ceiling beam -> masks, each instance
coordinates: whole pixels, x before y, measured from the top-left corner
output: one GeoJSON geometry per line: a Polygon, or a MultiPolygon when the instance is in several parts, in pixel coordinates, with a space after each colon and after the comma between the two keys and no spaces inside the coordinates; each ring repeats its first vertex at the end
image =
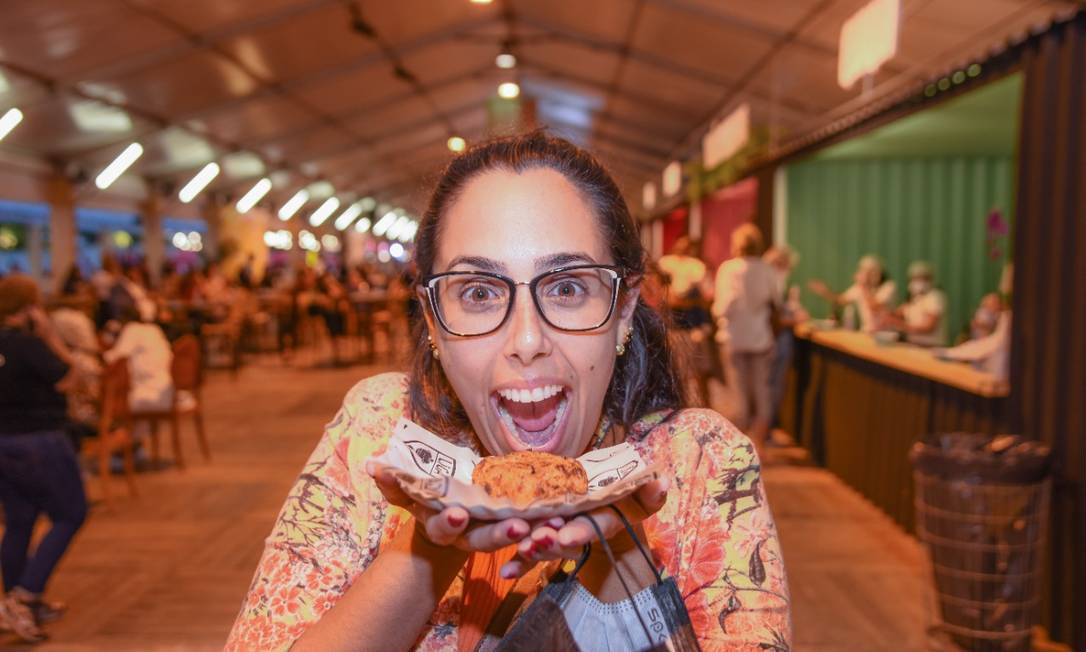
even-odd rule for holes
{"type": "MultiPolygon", "coordinates": [[[[591,50],[608,52],[624,58],[655,68],[665,73],[696,82],[716,90],[733,88],[742,81],[732,79],[697,68],[692,67],[645,50],[634,48],[628,43],[622,44],[600,39],[586,34],[533,19],[525,22],[534,28],[543,31],[546,37],[571,43],[591,50]]],[[[748,91],[748,95],[779,104],[793,111],[808,114],[819,109],[800,102],[770,97],[756,91],[748,91]]]]}

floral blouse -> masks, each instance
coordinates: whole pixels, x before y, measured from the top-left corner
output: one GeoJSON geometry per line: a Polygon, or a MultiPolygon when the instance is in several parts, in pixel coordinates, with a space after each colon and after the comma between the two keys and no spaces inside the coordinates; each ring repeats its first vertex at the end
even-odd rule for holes
{"type": "MultiPolygon", "coordinates": [[[[665,413],[653,414],[631,427],[628,440],[648,463],[661,463],[673,476],[667,504],[643,525],[655,560],[678,584],[702,650],[790,651],[791,633],[788,586],[776,531],[760,478],[760,464],[748,439],[715,411],[689,408],[666,417],[665,413]]],[[[302,471],[278,517],[228,641],[226,650],[286,650],[342,596],[410,516],[405,510],[389,505],[364,469],[365,460],[384,451],[395,423],[407,410],[406,376],[390,373],[365,379],[352,388],[302,471]]],[[[456,650],[463,579],[461,572],[435,610],[414,648],[421,651],[456,650]]]]}

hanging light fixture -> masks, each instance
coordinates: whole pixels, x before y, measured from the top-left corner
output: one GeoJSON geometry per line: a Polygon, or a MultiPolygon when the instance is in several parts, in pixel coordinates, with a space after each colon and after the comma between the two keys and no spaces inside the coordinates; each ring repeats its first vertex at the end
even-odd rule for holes
{"type": "Polygon", "coordinates": [[[498,95],[504,99],[514,99],[518,97],[520,93],[520,86],[515,82],[503,82],[498,87],[498,95]]]}

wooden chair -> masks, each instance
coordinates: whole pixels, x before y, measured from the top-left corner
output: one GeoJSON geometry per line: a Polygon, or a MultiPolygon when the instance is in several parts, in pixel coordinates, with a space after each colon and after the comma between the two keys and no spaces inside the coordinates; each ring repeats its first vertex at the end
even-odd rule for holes
{"type": "Polygon", "coordinates": [[[131,427],[132,423],[129,407],[129,376],[127,359],[122,358],[107,366],[102,373],[100,414],[97,437],[84,439],[81,453],[97,461],[99,481],[102,487],[103,499],[107,505],[113,504],[110,489],[111,460],[114,453],[118,452],[122,454],[124,471],[130,494],[133,498],[137,495],[134,464],[134,440],[131,427]]]}
{"type": "Polygon", "coordinates": [[[133,421],[148,421],[151,429],[151,459],[156,465],[159,460],[158,428],[161,421],[169,420],[174,460],[179,469],[185,468],[180,439],[180,417],[188,415],[192,416],[200,448],[205,460],[210,461],[211,457],[204,426],[200,393],[203,381],[201,348],[199,340],[194,335],[184,335],[172,345],[173,357],[171,368],[171,374],[174,387],[173,399],[168,409],[157,411],[140,411],[132,414],[133,421]],[[181,392],[188,393],[190,400],[181,401],[181,392]]]}

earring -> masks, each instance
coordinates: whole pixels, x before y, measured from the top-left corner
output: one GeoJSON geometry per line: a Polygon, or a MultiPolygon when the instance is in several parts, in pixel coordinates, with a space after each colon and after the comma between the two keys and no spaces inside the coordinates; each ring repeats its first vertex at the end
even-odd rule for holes
{"type": "Polygon", "coordinates": [[[427,335],[427,339],[434,359],[439,359],[439,352],[430,335],[427,335]]]}
{"type": "Polygon", "coordinates": [[[626,351],[626,347],[632,335],[632,327],[631,329],[627,329],[622,342],[616,345],[616,352],[618,356],[622,356],[626,351]]]}

